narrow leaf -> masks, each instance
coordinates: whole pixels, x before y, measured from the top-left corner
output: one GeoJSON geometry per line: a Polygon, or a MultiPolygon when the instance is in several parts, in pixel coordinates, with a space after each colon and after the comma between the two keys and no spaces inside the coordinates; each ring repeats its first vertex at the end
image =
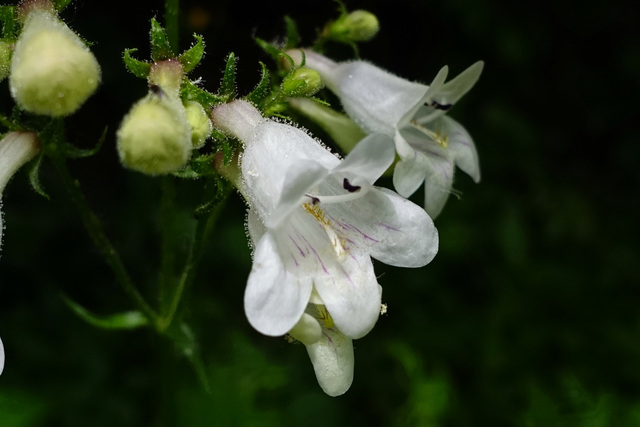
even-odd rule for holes
{"type": "Polygon", "coordinates": [[[270,89],[270,81],[268,69],[264,63],[260,62],[262,69],[261,79],[255,89],[248,95],[247,100],[255,105],[259,105],[265,100],[269,93],[270,89]]]}
{"type": "Polygon", "coordinates": [[[236,92],[236,60],[235,55],[232,51],[228,56],[226,65],[220,88],[219,94],[224,97],[228,100],[234,99],[236,92]]]}
{"type": "Polygon", "coordinates": [[[280,57],[282,50],[275,45],[264,40],[259,38],[255,38],[255,41],[258,45],[262,49],[277,62],[280,57]]]}
{"type": "Polygon", "coordinates": [[[156,62],[168,59],[173,58],[174,54],[170,45],[166,32],[162,26],[157,22],[155,18],[151,18],[151,25],[150,36],[152,52],[152,59],[156,62]]]}
{"type": "Polygon", "coordinates": [[[203,39],[200,35],[194,34],[194,36],[198,41],[189,49],[182,54],[178,59],[183,66],[185,73],[187,73],[194,69],[200,62],[203,57],[205,48],[203,39]]]}
{"type": "Polygon", "coordinates": [[[143,314],[137,311],[131,311],[119,313],[107,316],[98,316],[91,313],[87,310],[67,297],[62,294],[62,299],[71,310],[90,325],[103,329],[125,329],[127,330],[134,329],[148,325],[148,320],[143,314]]]}
{"type": "Polygon", "coordinates": [[[178,328],[172,328],[167,334],[177,348],[187,359],[191,365],[201,385],[206,392],[210,394],[210,386],[209,381],[204,364],[202,360],[200,349],[193,331],[186,323],[181,322],[178,328]]]}
{"type": "Polygon", "coordinates": [[[285,45],[285,50],[296,48],[299,44],[300,39],[299,34],[296,23],[293,19],[288,16],[284,16],[286,28],[287,33],[285,45]]]}
{"type": "Polygon", "coordinates": [[[125,49],[123,56],[124,63],[128,70],[136,76],[140,78],[146,79],[150,72],[151,68],[151,64],[146,62],[137,60],[133,58],[130,54],[137,51],[137,49],[125,49]]]}
{"type": "Polygon", "coordinates": [[[28,174],[31,185],[35,192],[48,200],[50,199],[49,195],[45,192],[40,182],[39,176],[41,163],[44,156],[44,152],[41,152],[36,159],[32,161],[28,169],[28,174]]]}

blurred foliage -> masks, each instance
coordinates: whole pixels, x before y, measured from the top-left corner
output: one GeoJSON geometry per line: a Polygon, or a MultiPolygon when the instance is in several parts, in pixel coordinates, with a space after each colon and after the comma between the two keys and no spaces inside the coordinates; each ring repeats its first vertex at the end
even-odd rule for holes
{"type": "MultiPolygon", "coordinates": [[[[39,177],[51,198],[49,202],[31,191],[25,172],[15,178],[3,195],[6,230],[0,267],[0,332],[8,355],[0,383],[0,426],[266,426],[270,425],[561,426],[640,426],[640,276],[638,251],[640,207],[638,189],[640,185],[637,96],[640,89],[640,38],[637,28],[638,8],[631,3],[566,0],[552,3],[456,0],[436,2],[356,0],[346,3],[350,9],[367,8],[380,18],[381,31],[372,42],[360,46],[360,56],[405,77],[428,83],[442,65],[448,64],[454,74],[481,58],[487,63],[479,83],[451,113],[475,137],[484,177],[477,186],[461,172],[455,184],[462,200],[451,199],[437,222],[442,246],[434,263],[420,270],[402,270],[376,264],[389,311],[368,336],[355,342],[356,368],[353,388],[342,398],[329,398],[319,389],[303,346],[262,336],[249,327],[243,313],[243,290],[250,267],[250,253],[245,236],[243,203],[234,194],[217,225],[183,313],[199,340],[211,391],[207,395],[178,349],[149,330],[109,331],[92,328],[71,312],[59,295],[63,293],[94,314],[109,314],[133,309],[113,282],[112,275],[90,243],[51,166],[43,161],[39,177]]],[[[162,2],[139,2],[127,11],[98,2],[76,1],[61,14],[89,42],[103,68],[103,86],[67,123],[71,142],[83,148],[93,148],[106,124],[110,127],[102,151],[92,158],[73,160],[71,167],[145,295],[153,295],[160,257],[161,181],[123,170],[117,162],[114,132],[130,105],[146,93],[147,86],[125,70],[120,57],[124,49],[138,47],[137,57],[145,58],[149,17],[162,13],[162,2]]],[[[284,14],[295,18],[303,43],[312,43],[318,28],[336,16],[333,2],[280,1],[251,6],[242,2],[182,0],[180,48],[187,49],[195,31],[207,41],[207,55],[192,77],[203,76],[203,86],[214,92],[230,50],[238,56],[238,93],[247,95],[260,80],[261,62],[272,65],[251,36],[270,41],[285,34],[284,14]]],[[[12,106],[6,81],[0,84],[0,114],[10,115],[12,106]]],[[[185,181],[178,186],[180,197],[196,199],[197,182],[185,181]]],[[[327,45],[327,54],[343,59],[352,53],[348,47],[327,45]]],[[[322,131],[304,123],[323,139],[322,131]]]]}

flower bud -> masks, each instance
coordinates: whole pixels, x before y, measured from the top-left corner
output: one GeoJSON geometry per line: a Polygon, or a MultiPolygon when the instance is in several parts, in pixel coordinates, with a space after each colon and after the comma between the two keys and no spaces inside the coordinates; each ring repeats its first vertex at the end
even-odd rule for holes
{"type": "Polygon", "coordinates": [[[100,81],[100,69],[96,59],[81,39],[58,18],[47,2],[40,2],[44,7],[36,7],[32,3],[28,9],[22,10],[24,17],[24,26],[15,46],[9,79],[11,94],[20,107],[29,112],[55,117],[66,116],[77,110],[95,91],[100,81]]]}
{"type": "Polygon", "coordinates": [[[190,127],[185,109],[180,99],[165,92],[158,86],[152,86],[152,92],[133,106],[131,110],[124,119],[117,133],[117,142],[120,159],[125,167],[150,175],[165,174],[175,172],[185,166],[190,157],[192,148],[190,127]]]}
{"type": "Polygon", "coordinates": [[[9,74],[10,69],[11,65],[12,48],[13,44],[3,40],[0,40],[0,82],[6,78],[9,74]]]}
{"type": "Polygon", "coordinates": [[[325,86],[318,72],[309,68],[302,67],[289,74],[283,81],[282,86],[283,91],[286,96],[297,97],[309,97],[314,95],[325,86]]]}
{"type": "Polygon", "coordinates": [[[194,101],[188,101],[185,106],[187,117],[191,130],[191,141],[194,149],[202,147],[212,131],[212,125],[210,120],[202,105],[194,101]]]}
{"type": "Polygon", "coordinates": [[[339,18],[328,26],[328,37],[334,40],[346,43],[361,42],[370,40],[376,35],[379,30],[379,23],[377,17],[373,14],[367,11],[361,10],[356,10],[339,18]]]}

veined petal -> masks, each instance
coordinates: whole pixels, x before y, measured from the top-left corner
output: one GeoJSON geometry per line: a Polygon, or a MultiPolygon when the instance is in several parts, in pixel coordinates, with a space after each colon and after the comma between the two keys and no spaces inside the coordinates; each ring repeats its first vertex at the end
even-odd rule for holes
{"type": "Polygon", "coordinates": [[[328,274],[319,274],[314,277],[314,285],[338,328],[347,336],[353,339],[359,338],[367,334],[374,326],[378,318],[381,301],[381,292],[374,273],[372,263],[368,254],[351,251],[341,260],[327,266],[328,274]]]}
{"type": "Polygon", "coordinates": [[[370,252],[372,257],[389,265],[414,268],[423,266],[432,261],[438,251],[439,243],[438,232],[432,220],[422,208],[392,191],[384,188],[378,188],[376,192],[381,193],[378,200],[382,201],[383,197],[387,200],[378,208],[385,212],[386,221],[378,224],[379,231],[376,237],[380,239],[379,244],[371,245],[370,252]]]}
{"type": "Polygon", "coordinates": [[[307,351],[314,368],[318,383],[326,394],[333,397],[344,394],[350,387],[353,381],[354,361],[353,347],[352,340],[335,328],[323,328],[323,333],[320,339],[315,343],[306,346],[307,351]]]}
{"type": "Polygon", "coordinates": [[[279,252],[275,239],[271,233],[267,231],[260,241],[255,251],[252,270],[249,276],[244,298],[245,312],[250,323],[257,330],[266,335],[277,336],[285,334],[297,323],[303,313],[310,296],[312,288],[311,278],[307,276],[298,276],[290,274],[287,270],[279,252]]]}
{"type": "Polygon", "coordinates": [[[342,172],[346,172],[365,179],[371,186],[389,167],[393,162],[395,154],[393,141],[389,136],[381,134],[371,134],[358,143],[356,146],[338,166],[332,170],[332,174],[337,174],[342,172]]]}
{"type": "Polygon", "coordinates": [[[462,125],[448,116],[442,116],[433,122],[435,126],[440,126],[443,131],[448,137],[448,150],[452,153],[457,166],[466,173],[477,183],[481,180],[478,155],[472,138],[462,125]]]}

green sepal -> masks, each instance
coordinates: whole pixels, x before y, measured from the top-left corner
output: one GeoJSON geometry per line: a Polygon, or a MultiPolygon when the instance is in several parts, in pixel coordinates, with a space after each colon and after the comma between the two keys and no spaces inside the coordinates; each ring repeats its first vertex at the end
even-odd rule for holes
{"type": "Polygon", "coordinates": [[[150,38],[152,51],[151,56],[153,61],[156,62],[168,59],[174,58],[175,56],[168,39],[166,32],[162,26],[157,22],[155,18],[151,18],[151,23],[150,38]]]}
{"type": "Polygon", "coordinates": [[[198,87],[193,83],[187,79],[184,79],[181,89],[181,96],[183,100],[195,101],[201,104],[205,110],[207,110],[214,106],[226,101],[226,98],[211,93],[198,87]]]}
{"type": "Polygon", "coordinates": [[[226,65],[220,88],[219,95],[225,97],[225,99],[230,100],[235,99],[236,91],[236,60],[235,55],[232,51],[228,56],[226,65]]]}
{"type": "Polygon", "coordinates": [[[339,11],[341,16],[344,16],[348,14],[348,11],[345,4],[340,0],[333,0],[337,3],[338,7],[338,11],[339,11]]]}
{"type": "Polygon", "coordinates": [[[40,172],[40,168],[44,155],[44,151],[41,151],[37,157],[31,163],[28,168],[28,175],[30,183],[34,191],[46,199],[50,201],[50,196],[45,192],[42,186],[39,178],[40,172]]]}
{"type": "Polygon", "coordinates": [[[18,35],[17,31],[18,27],[17,23],[16,8],[13,6],[0,6],[0,19],[3,23],[3,31],[2,33],[3,37],[9,40],[16,40],[18,35]]]}
{"type": "Polygon", "coordinates": [[[204,55],[204,50],[205,46],[202,37],[196,34],[192,35],[197,39],[197,42],[190,48],[178,57],[178,61],[183,65],[185,73],[187,73],[194,69],[200,62],[204,55]]]}
{"type": "Polygon", "coordinates": [[[288,104],[286,102],[278,101],[274,102],[267,106],[263,112],[266,117],[275,116],[280,117],[284,117],[279,114],[280,113],[284,111],[288,108],[288,104]]]}
{"type": "Polygon", "coordinates": [[[270,91],[270,81],[269,72],[266,66],[263,62],[260,62],[262,69],[261,79],[255,89],[247,96],[247,100],[257,106],[261,104],[267,97],[270,91]]]}
{"type": "Polygon", "coordinates": [[[106,316],[99,316],[95,315],[84,308],[67,297],[62,294],[62,299],[69,308],[82,319],[91,325],[103,329],[120,329],[129,330],[139,328],[148,325],[148,320],[140,311],[129,311],[106,316]]]}
{"type": "Polygon", "coordinates": [[[72,0],[52,0],[52,2],[56,10],[59,12],[63,10],[70,4],[72,0]]]}
{"type": "Polygon", "coordinates": [[[296,24],[294,20],[288,16],[284,17],[286,28],[287,33],[285,45],[285,50],[295,48],[299,45],[300,39],[299,33],[296,24]]]}
{"type": "Polygon", "coordinates": [[[255,41],[258,45],[262,49],[277,62],[282,52],[280,48],[275,45],[264,40],[259,38],[255,38],[255,41]]]}
{"type": "Polygon", "coordinates": [[[123,56],[123,60],[127,69],[131,72],[137,77],[147,79],[149,75],[151,68],[151,64],[147,62],[137,60],[133,58],[130,54],[137,51],[137,49],[133,48],[131,49],[125,49],[123,56]]]}
{"type": "Polygon", "coordinates": [[[60,148],[63,153],[65,157],[74,159],[81,158],[85,158],[93,156],[98,153],[102,146],[106,138],[108,128],[105,127],[98,141],[94,147],[89,149],[82,149],[75,146],[64,141],[60,148]]]}
{"type": "Polygon", "coordinates": [[[215,153],[211,154],[206,154],[197,156],[193,156],[188,165],[183,169],[174,173],[173,175],[179,178],[186,179],[197,179],[201,177],[210,175],[217,174],[214,165],[214,159],[215,153]]]}

